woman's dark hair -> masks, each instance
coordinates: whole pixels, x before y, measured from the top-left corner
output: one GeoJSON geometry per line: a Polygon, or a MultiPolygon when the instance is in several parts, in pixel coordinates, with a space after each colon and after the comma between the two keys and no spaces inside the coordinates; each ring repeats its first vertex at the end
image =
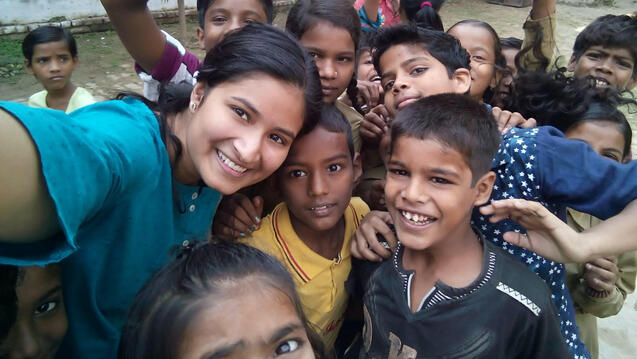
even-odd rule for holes
{"type": "Polygon", "coordinates": [[[118,352],[118,359],[147,359],[177,358],[179,347],[188,328],[202,311],[211,306],[210,297],[223,296],[225,290],[247,278],[255,278],[264,286],[280,292],[289,297],[299,317],[304,323],[313,348],[319,357],[325,357],[321,341],[308,326],[291,276],[277,260],[259,250],[240,243],[228,242],[211,243],[193,241],[184,244],[176,259],[162,268],[144,285],[135,298],[124,326],[118,352]]]}
{"type": "MultiPolygon", "coordinates": [[[[312,129],[318,120],[322,104],[321,87],[316,68],[312,60],[293,37],[281,30],[267,24],[250,24],[225,36],[221,42],[208,52],[197,76],[197,81],[205,83],[207,91],[224,82],[234,81],[260,73],[296,86],[304,90],[305,98],[305,118],[300,134],[305,133],[312,129]]],[[[162,138],[167,145],[174,146],[176,163],[181,154],[182,145],[177,137],[172,134],[168,125],[166,115],[178,113],[186,109],[189,103],[192,85],[185,83],[180,84],[169,84],[162,86],[158,103],[152,102],[130,93],[121,93],[115,98],[120,99],[131,96],[141,99],[150,108],[158,114],[162,138]]]]}
{"type": "Polygon", "coordinates": [[[356,59],[354,63],[354,72],[347,89],[347,94],[353,106],[358,112],[363,113],[358,103],[357,96],[358,92],[357,87],[357,76],[356,72],[358,60],[358,52],[361,29],[361,24],[357,12],[349,2],[340,0],[299,0],[293,5],[288,14],[286,25],[286,30],[293,34],[297,39],[301,39],[304,33],[321,21],[326,21],[338,28],[345,29],[350,35],[354,44],[354,52],[356,55],[356,59]]]}
{"type": "Polygon", "coordinates": [[[433,30],[444,31],[443,23],[438,13],[445,0],[431,0],[427,1],[417,0],[400,0],[400,8],[404,13],[408,21],[413,23],[420,27],[432,29],[433,30]]]}
{"type": "MultiPolygon", "coordinates": [[[[466,24],[487,30],[492,38],[494,46],[494,53],[495,57],[494,62],[494,66],[495,70],[494,77],[496,73],[506,74],[508,72],[507,68],[506,59],[502,53],[502,49],[499,36],[494,28],[489,24],[483,21],[472,19],[468,19],[457,22],[447,32],[459,25],[466,24]]],[[[483,95],[483,102],[489,103],[495,94],[494,90],[488,87],[483,95]]],[[[493,88],[497,88],[497,85],[493,88]]]]}
{"type": "Polygon", "coordinates": [[[571,127],[584,121],[596,120],[617,123],[626,140],[624,155],[628,153],[632,135],[625,117],[617,107],[623,105],[635,105],[636,103],[633,99],[623,96],[614,89],[609,87],[602,89],[595,88],[595,82],[593,78],[581,78],[566,76],[564,68],[550,73],[540,72],[520,72],[512,84],[510,95],[504,98],[504,108],[511,111],[516,111],[526,118],[535,118],[539,125],[549,125],[565,132],[571,127]]]}
{"type": "Polygon", "coordinates": [[[29,65],[31,64],[35,46],[41,44],[60,41],[64,41],[67,45],[70,52],[73,58],[77,57],[77,49],[76,42],[70,31],[62,27],[54,26],[50,26],[41,26],[27,34],[22,43],[22,52],[29,65]]]}
{"type": "MultiPolygon", "coordinates": [[[[205,14],[207,10],[216,0],[197,0],[197,7],[198,15],[199,25],[203,30],[205,27],[205,14]]],[[[263,9],[266,15],[267,21],[268,24],[272,24],[274,17],[274,9],[272,0],[259,0],[263,5],[263,9]]]]}

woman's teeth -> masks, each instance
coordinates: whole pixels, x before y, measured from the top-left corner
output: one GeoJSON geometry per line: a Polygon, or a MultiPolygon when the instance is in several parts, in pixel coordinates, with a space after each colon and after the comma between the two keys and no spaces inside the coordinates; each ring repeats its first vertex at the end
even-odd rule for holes
{"type": "Polygon", "coordinates": [[[219,157],[222,161],[225,164],[232,169],[238,172],[242,173],[248,170],[247,169],[235,163],[226,156],[220,151],[217,151],[219,157]]]}

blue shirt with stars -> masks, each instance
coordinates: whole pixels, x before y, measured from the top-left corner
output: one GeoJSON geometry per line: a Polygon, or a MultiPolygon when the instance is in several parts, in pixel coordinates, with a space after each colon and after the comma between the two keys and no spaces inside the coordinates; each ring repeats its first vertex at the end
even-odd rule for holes
{"type": "MultiPolygon", "coordinates": [[[[605,219],[618,213],[637,196],[637,161],[623,165],[602,157],[595,152],[585,142],[566,139],[560,131],[552,127],[545,126],[531,129],[513,129],[502,138],[502,142],[492,164],[492,169],[496,174],[491,200],[497,200],[511,198],[521,198],[540,202],[564,221],[568,207],[605,219]]],[[[480,229],[488,240],[492,241],[524,263],[548,284],[560,319],[561,331],[568,346],[575,358],[590,358],[589,354],[578,336],[573,303],[565,283],[565,269],[563,264],[548,260],[530,251],[508,243],[502,239],[503,233],[510,231],[524,231],[521,227],[511,219],[492,224],[475,210],[472,223],[480,229]]]]}

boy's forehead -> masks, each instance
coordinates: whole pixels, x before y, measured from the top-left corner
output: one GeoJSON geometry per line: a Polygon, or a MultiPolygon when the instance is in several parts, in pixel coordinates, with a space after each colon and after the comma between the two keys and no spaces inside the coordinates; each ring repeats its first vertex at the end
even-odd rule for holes
{"type": "Polygon", "coordinates": [[[404,44],[393,45],[386,50],[380,57],[379,63],[381,72],[383,73],[391,71],[407,63],[420,60],[427,61],[435,61],[440,62],[432,56],[428,50],[423,47],[425,45],[404,43],[404,44]]]}
{"type": "Polygon", "coordinates": [[[318,160],[322,160],[334,158],[342,156],[351,157],[350,154],[346,134],[341,132],[332,132],[318,125],[312,131],[301,137],[294,140],[284,165],[309,163],[318,160]]]}
{"type": "Polygon", "coordinates": [[[60,40],[58,41],[54,41],[42,43],[34,45],[33,50],[33,56],[36,56],[44,54],[67,52],[70,56],[70,51],[68,43],[64,40],[60,40]]]}
{"type": "Polygon", "coordinates": [[[600,45],[593,45],[589,47],[586,51],[596,51],[605,52],[615,56],[624,58],[631,61],[631,62],[635,62],[635,59],[629,48],[624,47],[614,46],[607,46],[599,44],[600,45]]]}
{"type": "Polygon", "coordinates": [[[225,10],[229,12],[237,12],[241,13],[246,12],[252,12],[259,15],[263,16],[265,22],[266,13],[264,1],[260,0],[211,0],[208,5],[206,12],[207,13],[212,10],[217,10],[221,9],[225,10]]]}
{"type": "Polygon", "coordinates": [[[460,170],[464,169],[471,170],[466,157],[461,151],[441,141],[434,136],[427,136],[422,138],[406,135],[402,135],[394,141],[390,155],[390,161],[410,162],[416,164],[422,168],[428,168],[432,166],[438,168],[442,167],[453,168],[460,170]],[[422,161],[422,154],[430,151],[437,152],[443,156],[436,156],[436,161],[422,161]]]}

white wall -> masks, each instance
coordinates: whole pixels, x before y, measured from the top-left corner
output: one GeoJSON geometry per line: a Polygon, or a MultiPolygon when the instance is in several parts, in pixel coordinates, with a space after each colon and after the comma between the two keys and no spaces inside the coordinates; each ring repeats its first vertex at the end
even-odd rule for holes
{"type": "MultiPolygon", "coordinates": [[[[0,0],[0,25],[22,24],[36,22],[44,22],[55,17],[64,17],[70,19],[105,15],[105,12],[99,0],[0,0]]],[[[177,8],[177,0],[149,0],[148,5],[151,10],[165,10],[177,8]]],[[[185,0],[186,7],[196,7],[196,0],[185,0]]]]}

